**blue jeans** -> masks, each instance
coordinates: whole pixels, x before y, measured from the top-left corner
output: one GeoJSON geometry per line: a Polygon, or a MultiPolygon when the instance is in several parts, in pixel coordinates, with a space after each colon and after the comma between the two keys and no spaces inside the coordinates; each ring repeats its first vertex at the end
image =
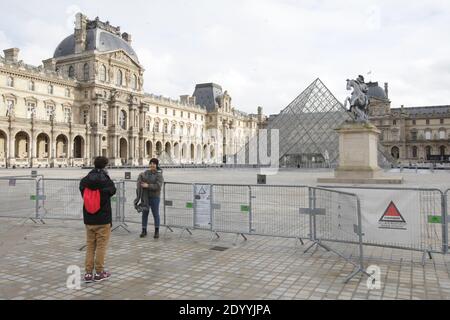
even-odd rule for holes
{"type": "Polygon", "coordinates": [[[148,218],[150,209],[151,209],[153,215],[155,228],[159,228],[160,226],[160,217],[159,213],[160,199],[159,197],[150,197],[149,200],[149,206],[150,208],[148,208],[142,212],[142,227],[146,229],[148,224],[148,218]]]}

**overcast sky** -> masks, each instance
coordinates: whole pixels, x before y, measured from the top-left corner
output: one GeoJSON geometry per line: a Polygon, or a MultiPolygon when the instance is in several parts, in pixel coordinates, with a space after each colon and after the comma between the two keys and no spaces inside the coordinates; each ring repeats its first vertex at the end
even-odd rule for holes
{"type": "Polygon", "coordinates": [[[219,84],[232,95],[234,107],[246,112],[255,113],[258,106],[262,106],[266,114],[279,113],[318,76],[342,103],[349,93],[345,89],[345,80],[363,74],[367,81],[389,82],[392,107],[450,104],[450,1],[429,0],[425,1],[397,0],[376,1],[294,0],[204,0],[149,0],[108,1],[26,0],[11,1],[0,0],[1,8],[8,8],[0,21],[0,48],[17,47],[21,49],[20,59],[35,65],[52,56],[59,42],[73,32],[75,13],[81,11],[93,20],[98,15],[102,21],[108,21],[133,35],[133,45],[145,70],[145,88],[147,92],[177,98],[184,94],[192,94],[196,83],[214,82],[219,84]]]}

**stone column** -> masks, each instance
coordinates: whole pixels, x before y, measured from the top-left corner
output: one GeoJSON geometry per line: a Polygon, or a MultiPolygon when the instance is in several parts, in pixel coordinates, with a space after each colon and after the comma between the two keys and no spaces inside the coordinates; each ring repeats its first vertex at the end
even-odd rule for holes
{"type": "Polygon", "coordinates": [[[51,130],[49,146],[49,151],[48,158],[50,167],[54,166],[55,162],[55,147],[54,145],[55,141],[54,132],[54,116],[52,116],[51,121],[51,130]]]}
{"type": "Polygon", "coordinates": [[[86,135],[84,150],[85,153],[84,156],[85,165],[90,165],[91,159],[91,151],[90,149],[91,141],[90,133],[87,127],[86,129],[86,135]]]}
{"type": "Polygon", "coordinates": [[[67,150],[68,166],[73,166],[74,146],[73,139],[72,124],[70,119],[69,126],[69,134],[68,141],[67,150]]]}
{"type": "Polygon", "coordinates": [[[8,167],[11,167],[14,161],[13,159],[15,159],[15,138],[14,133],[12,129],[11,124],[9,127],[9,131],[8,138],[9,136],[8,145],[8,167]]]}

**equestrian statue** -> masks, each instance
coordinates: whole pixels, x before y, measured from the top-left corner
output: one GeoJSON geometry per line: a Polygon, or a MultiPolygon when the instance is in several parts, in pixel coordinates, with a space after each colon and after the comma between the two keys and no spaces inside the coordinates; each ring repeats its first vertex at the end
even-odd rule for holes
{"type": "Polygon", "coordinates": [[[365,84],[363,75],[362,77],[360,74],[356,80],[347,80],[347,90],[353,90],[350,97],[347,97],[344,103],[344,108],[347,108],[347,104],[350,104],[350,108],[349,111],[353,116],[356,122],[362,122],[366,123],[369,122],[368,109],[370,102],[368,95],[367,97],[368,89],[367,83],[365,84]]]}

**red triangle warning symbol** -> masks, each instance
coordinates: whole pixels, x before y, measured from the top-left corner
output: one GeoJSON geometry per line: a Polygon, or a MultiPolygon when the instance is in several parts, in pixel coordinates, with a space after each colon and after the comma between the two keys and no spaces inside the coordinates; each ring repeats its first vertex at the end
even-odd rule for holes
{"type": "Polygon", "coordinates": [[[394,222],[406,222],[404,218],[402,216],[400,212],[392,200],[389,205],[385,211],[383,215],[379,221],[394,222]]]}

